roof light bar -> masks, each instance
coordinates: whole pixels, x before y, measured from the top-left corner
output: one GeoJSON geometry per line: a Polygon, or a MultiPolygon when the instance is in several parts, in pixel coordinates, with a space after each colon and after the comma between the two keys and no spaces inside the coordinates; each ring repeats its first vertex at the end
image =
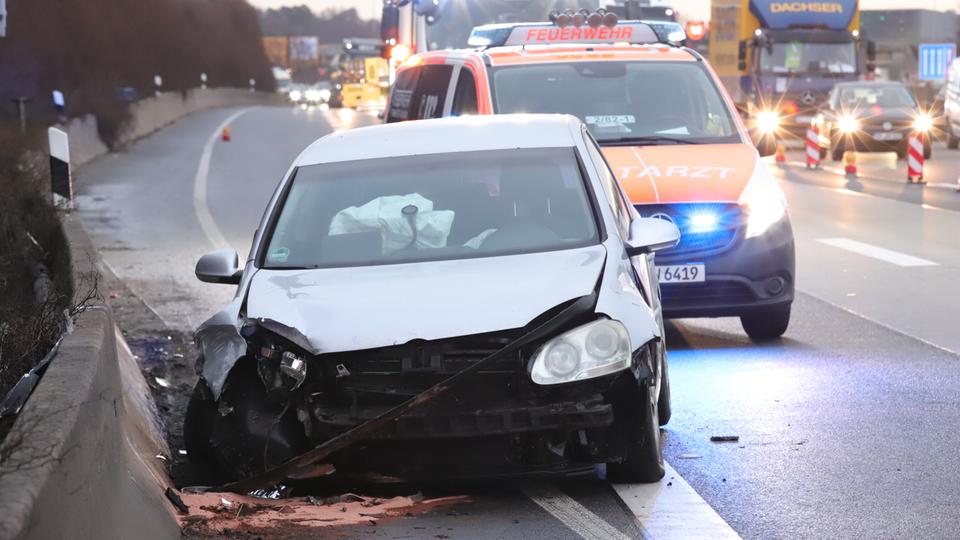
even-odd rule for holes
{"type": "MultiPolygon", "coordinates": [[[[567,14],[561,13],[556,16],[557,24],[545,23],[496,24],[487,25],[474,28],[468,41],[469,46],[475,47],[513,46],[547,44],[611,44],[624,42],[634,44],[645,44],[660,43],[676,45],[680,42],[670,40],[670,31],[678,29],[682,32],[682,27],[677,24],[661,35],[654,27],[652,22],[636,21],[624,21],[616,22],[611,26],[593,26],[588,16],[586,26],[560,25],[561,21],[567,14]]],[[[610,20],[615,20],[616,14],[607,13],[613,16],[610,20]]],[[[607,16],[602,14],[601,20],[607,16]]]]}

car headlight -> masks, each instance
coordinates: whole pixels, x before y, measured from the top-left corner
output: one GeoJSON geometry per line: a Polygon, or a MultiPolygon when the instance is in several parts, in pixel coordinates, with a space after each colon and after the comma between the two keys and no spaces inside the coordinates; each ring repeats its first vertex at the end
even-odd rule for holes
{"type": "Polygon", "coordinates": [[[750,180],[741,197],[739,203],[746,209],[747,219],[746,238],[756,237],[764,233],[773,225],[781,220],[786,214],[786,202],[784,194],[778,185],[772,180],[768,178],[755,178],[750,180]]]}
{"type": "Polygon", "coordinates": [[[316,90],[309,90],[305,92],[305,96],[306,100],[312,103],[318,102],[320,99],[320,93],[316,90]]]}
{"type": "Polygon", "coordinates": [[[839,117],[837,125],[841,132],[846,133],[851,133],[859,130],[860,126],[859,120],[852,116],[848,115],[844,115],[839,117]]]}
{"type": "Polygon", "coordinates": [[[913,130],[920,132],[926,132],[930,130],[933,126],[933,119],[929,115],[925,114],[920,114],[914,119],[913,124],[913,130]]]}
{"type": "Polygon", "coordinates": [[[762,133],[766,134],[775,132],[779,129],[781,120],[779,114],[775,111],[761,111],[756,116],[756,128],[762,133]]]}
{"type": "Polygon", "coordinates": [[[629,368],[631,364],[631,345],[629,335],[624,325],[616,320],[601,319],[576,328],[547,342],[535,352],[531,365],[530,372],[533,382],[542,385],[560,384],[598,377],[629,368]]]}
{"type": "Polygon", "coordinates": [[[329,101],[329,98],[330,100],[332,94],[330,89],[323,89],[319,90],[319,95],[321,100],[325,101],[329,101]]]}
{"type": "Polygon", "coordinates": [[[303,96],[301,92],[297,90],[294,90],[289,93],[289,97],[291,101],[298,102],[303,96]]]}

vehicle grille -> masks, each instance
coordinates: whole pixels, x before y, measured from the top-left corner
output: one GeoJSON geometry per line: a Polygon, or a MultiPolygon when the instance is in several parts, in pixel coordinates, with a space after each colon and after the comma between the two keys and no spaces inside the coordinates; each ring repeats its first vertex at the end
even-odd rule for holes
{"type": "Polygon", "coordinates": [[[704,307],[716,305],[724,305],[754,302],[758,298],[749,287],[741,283],[733,282],[714,282],[712,283],[684,284],[665,284],[661,286],[661,295],[663,304],[672,309],[688,307],[704,307]]]}
{"type": "Polygon", "coordinates": [[[665,204],[637,205],[636,208],[642,217],[667,217],[675,223],[681,232],[681,239],[676,247],[658,253],[658,258],[669,258],[722,250],[730,247],[734,241],[742,220],[742,212],[739,205],[728,203],[682,203],[678,204],[665,204]],[[691,221],[696,215],[716,215],[716,225],[708,230],[694,230],[691,221]]]}

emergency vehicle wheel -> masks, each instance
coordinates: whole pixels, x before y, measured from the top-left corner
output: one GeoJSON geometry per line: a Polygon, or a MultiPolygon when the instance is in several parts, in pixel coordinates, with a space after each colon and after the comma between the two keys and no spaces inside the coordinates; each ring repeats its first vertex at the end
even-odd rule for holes
{"type": "MultiPolygon", "coordinates": [[[[614,413],[614,422],[610,429],[612,435],[619,438],[623,445],[624,457],[620,463],[607,463],[607,476],[610,481],[616,483],[645,483],[656,482],[663,478],[665,471],[660,432],[659,409],[657,395],[649,384],[643,384],[640,390],[623,388],[617,389],[617,396],[613,403],[614,413]]],[[[648,347],[647,354],[652,354],[648,347]]]]}
{"type": "Polygon", "coordinates": [[[791,314],[791,308],[789,304],[785,307],[777,307],[758,311],[740,316],[742,326],[749,337],[755,341],[766,341],[776,339],[782,336],[788,328],[791,314]]]}

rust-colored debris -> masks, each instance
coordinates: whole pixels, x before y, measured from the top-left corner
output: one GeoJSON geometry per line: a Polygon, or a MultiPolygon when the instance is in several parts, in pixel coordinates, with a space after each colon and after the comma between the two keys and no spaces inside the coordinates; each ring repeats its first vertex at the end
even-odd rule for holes
{"type": "Polygon", "coordinates": [[[385,499],[359,496],[341,497],[340,501],[350,501],[319,505],[307,497],[301,497],[271,500],[222,492],[182,493],[183,502],[189,507],[189,513],[177,516],[181,526],[185,531],[196,534],[256,533],[269,530],[300,531],[305,532],[314,529],[355,525],[375,524],[380,519],[425,513],[437,508],[468,502],[468,496],[455,496],[424,500],[416,496],[402,496],[385,499]]]}

